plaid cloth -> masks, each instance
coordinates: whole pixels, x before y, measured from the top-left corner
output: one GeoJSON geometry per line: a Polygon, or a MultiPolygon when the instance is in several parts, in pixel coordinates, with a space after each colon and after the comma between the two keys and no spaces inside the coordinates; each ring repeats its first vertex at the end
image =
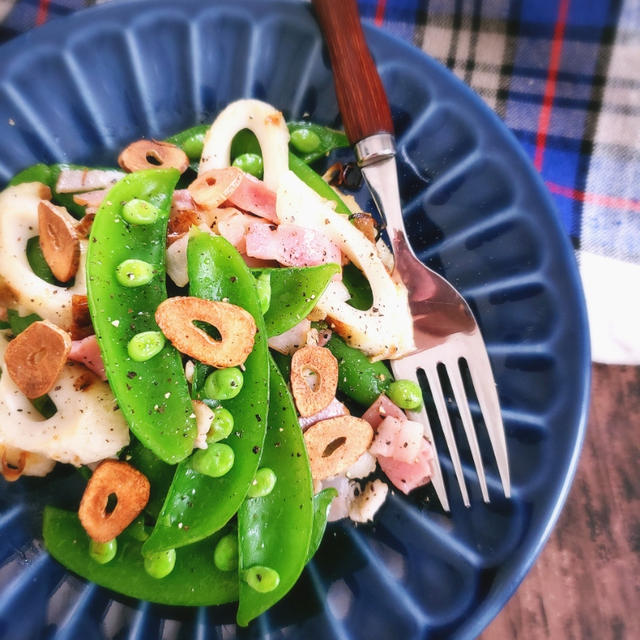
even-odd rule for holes
{"type": "MultiPolygon", "coordinates": [[[[640,340],[636,338],[640,321],[640,302],[633,285],[640,282],[640,0],[358,0],[363,20],[370,21],[422,49],[443,63],[486,100],[518,138],[553,195],[562,222],[576,249],[587,300],[595,361],[640,364],[640,340]]],[[[30,28],[94,3],[98,0],[0,0],[0,41],[30,28]]]]}

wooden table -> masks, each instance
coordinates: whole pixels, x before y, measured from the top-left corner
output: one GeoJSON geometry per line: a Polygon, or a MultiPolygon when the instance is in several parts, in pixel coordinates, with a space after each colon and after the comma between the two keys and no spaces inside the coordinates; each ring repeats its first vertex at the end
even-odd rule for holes
{"type": "Polygon", "coordinates": [[[481,636],[482,640],[640,640],[640,367],[594,365],[589,425],[577,474],[565,507],[547,544],[534,566],[505,608],[481,636]]]}

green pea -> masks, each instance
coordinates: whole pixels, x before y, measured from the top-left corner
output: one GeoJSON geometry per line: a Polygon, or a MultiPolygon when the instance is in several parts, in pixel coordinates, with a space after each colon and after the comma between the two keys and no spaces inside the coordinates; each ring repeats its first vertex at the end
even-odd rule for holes
{"type": "Polygon", "coordinates": [[[263,467],[258,470],[249,488],[247,495],[250,498],[264,497],[271,493],[276,483],[276,475],[273,470],[267,467],[263,467]]]}
{"type": "Polygon", "coordinates": [[[128,223],[139,225],[148,225],[154,223],[159,216],[159,210],[155,206],[148,202],[140,199],[132,199],[124,204],[121,215],[128,223]]]}
{"type": "Polygon", "coordinates": [[[153,278],[155,269],[153,265],[145,261],[137,259],[129,259],[120,263],[116,269],[116,279],[122,286],[129,287],[138,287],[148,284],[153,278]]]}
{"type": "Polygon", "coordinates": [[[271,292],[270,273],[261,273],[256,280],[257,290],[261,311],[263,315],[266,313],[269,308],[271,299],[271,292]]]}
{"type": "Polygon", "coordinates": [[[144,567],[146,572],[152,577],[157,579],[161,579],[169,575],[174,569],[176,561],[176,553],[175,549],[168,549],[168,550],[156,553],[149,554],[144,557],[144,567]]]}
{"type": "Polygon", "coordinates": [[[260,155],[253,153],[244,153],[235,158],[232,165],[239,168],[243,171],[259,179],[263,177],[263,161],[260,155]]]}
{"type": "Polygon", "coordinates": [[[260,593],[267,593],[277,588],[280,581],[280,577],[277,571],[268,567],[257,565],[248,569],[243,572],[243,578],[248,584],[252,588],[260,593]]]}
{"type": "Polygon", "coordinates": [[[149,360],[159,353],[163,349],[165,342],[165,337],[160,331],[146,331],[134,335],[129,342],[127,346],[128,355],[136,362],[141,362],[149,360]]]}
{"type": "Polygon", "coordinates": [[[207,434],[207,443],[214,443],[227,438],[232,432],[234,424],[234,419],[232,414],[226,409],[222,407],[217,407],[213,409],[214,416],[208,433],[207,434]]]}
{"type": "Polygon", "coordinates": [[[235,367],[220,369],[214,371],[206,378],[203,390],[205,397],[215,400],[227,400],[233,398],[239,394],[242,388],[244,379],[241,371],[235,367]]]}
{"type": "Polygon", "coordinates": [[[199,159],[202,153],[203,145],[203,137],[198,135],[191,136],[193,137],[188,138],[182,142],[181,147],[190,160],[195,160],[199,159]]]}
{"type": "Polygon", "coordinates": [[[299,151],[303,153],[310,153],[316,150],[320,146],[321,141],[318,135],[310,129],[304,128],[300,128],[292,132],[290,136],[291,144],[299,151]]]}
{"type": "Polygon", "coordinates": [[[392,402],[402,409],[413,410],[419,409],[422,405],[422,393],[420,387],[412,380],[397,380],[391,383],[388,388],[387,393],[392,402]]]}
{"type": "Polygon", "coordinates": [[[105,564],[113,560],[117,552],[117,541],[115,538],[105,543],[100,543],[93,540],[90,541],[89,552],[90,557],[96,562],[100,564],[105,564]]]}
{"type": "Polygon", "coordinates": [[[228,445],[221,443],[212,443],[205,449],[198,449],[192,456],[191,461],[191,465],[197,472],[207,476],[216,478],[224,475],[233,467],[235,455],[233,449],[228,445]]]}
{"type": "Polygon", "coordinates": [[[215,548],[214,553],[214,565],[221,571],[237,571],[239,558],[238,543],[236,534],[228,534],[221,538],[215,548]]]}

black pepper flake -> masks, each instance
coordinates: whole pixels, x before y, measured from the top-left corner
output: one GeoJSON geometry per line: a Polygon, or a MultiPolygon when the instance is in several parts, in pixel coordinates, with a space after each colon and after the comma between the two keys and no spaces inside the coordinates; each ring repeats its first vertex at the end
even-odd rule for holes
{"type": "Polygon", "coordinates": [[[260,450],[260,447],[256,445],[252,448],[252,452],[255,454],[258,454],[260,450]]]}
{"type": "Polygon", "coordinates": [[[137,374],[135,371],[130,371],[128,372],[127,373],[127,377],[130,379],[136,378],[137,374]]]}
{"type": "Polygon", "coordinates": [[[256,420],[259,422],[261,422],[261,416],[259,414],[255,414],[256,420]]]}

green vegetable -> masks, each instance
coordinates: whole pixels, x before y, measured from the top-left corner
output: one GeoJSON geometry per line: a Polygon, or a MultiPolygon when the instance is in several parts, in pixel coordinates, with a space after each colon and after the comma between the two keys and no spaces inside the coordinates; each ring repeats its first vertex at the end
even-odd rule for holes
{"type": "Polygon", "coordinates": [[[350,294],[348,304],[359,310],[367,310],[371,308],[373,304],[373,294],[369,282],[363,274],[352,262],[343,267],[342,276],[342,281],[350,294]]]}
{"type": "Polygon", "coordinates": [[[105,543],[100,543],[90,539],[89,548],[89,556],[96,562],[100,564],[107,564],[114,558],[117,552],[117,539],[113,539],[105,543]]]}
{"type": "Polygon", "coordinates": [[[43,320],[40,316],[34,313],[24,316],[20,316],[16,310],[8,309],[7,312],[9,327],[14,336],[16,336],[26,329],[35,322],[43,320]]]}
{"type": "Polygon", "coordinates": [[[213,412],[214,416],[207,435],[207,441],[209,444],[228,438],[232,431],[234,424],[234,420],[233,416],[228,410],[223,407],[214,407],[213,412]]]}
{"type": "Polygon", "coordinates": [[[300,128],[291,132],[290,139],[290,143],[295,149],[295,150],[306,154],[317,150],[320,146],[321,142],[319,136],[313,131],[308,128],[300,128]]]}
{"type": "Polygon", "coordinates": [[[237,571],[238,567],[238,543],[236,534],[232,533],[222,537],[217,544],[214,551],[214,565],[221,571],[237,571]]]}
{"type": "MultiPolygon", "coordinates": [[[[133,337],[148,332],[159,332],[153,314],[166,297],[165,256],[166,231],[173,188],[178,178],[178,171],[155,169],[129,174],[113,187],[98,210],[92,226],[87,255],[87,288],[89,308],[111,387],[131,429],[138,439],[164,461],[173,464],[185,458],[192,451],[196,430],[189,391],[179,353],[168,343],[151,359],[138,361],[129,356],[128,344],[133,337]],[[155,265],[155,275],[148,285],[135,288],[123,287],[116,282],[115,273],[118,266],[126,259],[140,259],[155,265]],[[136,199],[148,201],[160,212],[155,224],[131,225],[121,217],[123,204],[136,199]]],[[[137,337],[133,344],[133,356],[139,356],[138,347],[142,338],[137,337]]]]}
{"type": "Polygon", "coordinates": [[[223,476],[230,471],[234,463],[234,450],[229,446],[220,442],[209,444],[207,449],[201,449],[195,452],[191,458],[191,463],[193,467],[198,473],[214,478],[218,478],[223,476]]]}
{"type": "Polygon", "coordinates": [[[146,285],[151,281],[154,275],[154,269],[153,265],[145,261],[136,259],[129,259],[122,262],[116,269],[116,278],[119,284],[126,287],[137,287],[146,285]]]}
{"type": "Polygon", "coordinates": [[[148,575],[155,579],[162,579],[166,577],[174,570],[176,562],[176,553],[175,549],[169,549],[169,550],[144,556],[144,568],[148,575]]]}
{"type": "MultiPolygon", "coordinates": [[[[85,207],[74,202],[72,193],[57,193],[56,186],[60,173],[65,170],[87,170],[89,167],[78,165],[62,163],[49,165],[41,164],[37,164],[27,168],[15,175],[9,183],[9,187],[26,182],[40,182],[47,185],[51,189],[52,195],[52,203],[66,207],[70,214],[79,219],[85,215],[85,207]]],[[[114,171],[114,168],[101,168],[92,168],[114,171]]],[[[122,176],[125,175],[123,171],[122,176]]]]}
{"type": "Polygon", "coordinates": [[[283,597],[296,582],[305,564],[313,526],[312,481],[303,436],[294,406],[286,384],[272,360],[269,359],[270,392],[267,435],[265,439],[261,464],[273,470],[278,479],[272,491],[265,496],[246,500],[238,512],[238,535],[240,551],[240,576],[253,575],[257,581],[258,567],[268,566],[280,576],[276,586],[260,580],[260,584],[272,586],[267,593],[255,590],[255,582],[240,582],[237,624],[245,625],[283,597]]]}
{"type": "Polygon", "coordinates": [[[332,500],[339,494],[335,488],[330,487],[319,492],[313,498],[313,522],[312,533],[306,562],[310,561],[318,550],[325,532],[330,507],[332,500]]]}
{"type": "Polygon", "coordinates": [[[262,179],[264,167],[262,158],[260,155],[253,153],[245,153],[236,157],[233,162],[232,165],[239,168],[243,171],[259,179],[262,179]]]}
{"type": "Polygon", "coordinates": [[[289,169],[306,184],[322,197],[336,203],[336,212],[348,215],[352,213],[351,212],[336,192],[322,177],[296,156],[292,153],[289,153],[289,169]]]}
{"type": "Polygon", "coordinates": [[[270,306],[271,298],[271,293],[270,272],[266,271],[265,272],[256,274],[256,283],[261,309],[263,314],[266,314],[270,306]]]}
{"type": "Polygon", "coordinates": [[[71,571],[97,584],[134,598],[169,605],[201,606],[222,604],[238,600],[238,579],[236,574],[219,571],[211,560],[211,550],[215,547],[222,534],[217,534],[208,539],[180,550],[176,554],[175,568],[168,576],[161,580],[152,577],[145,571],[140,542],[131,537],[121,535],[117,552],[113,560],[106,565],[88,561],[89,539],[81,525],[76,514],[51,507],[45,507],[43,533],[46,548],[53,557],[71,571]]]}
{"type": "MultiPolygon", "coordinates": [[[[150,483],[150,497],[144,511],[156,519],[162,506],[175,472],[175,467],[162,461],[151,451],[142,445],[135,437],[125,451],[124,459],[135,468],[146,476],[150,483]]],[[[150,536],[146,531],[145,540],[150,536]]]]}
{"type": "Polygon", "coordinates": [[[187,259],[191,295],[214,300],[228,299],[230,303],[239,305],[252,314],[258,328],[252,352],[244,363],[244,383],[241,392],[233,399],[224,401],[224,407],[234,416],[235,430],[224,442],[234,450],[235,460],[230,471],[220,478],[212,478],[198,473],[187,460],[178,466],[171,486],[155,527],[145,546],[145,553],[180,547],[202,539],[221,529],[237,511],[244,499],[258,467],[265,434],[268,396],[268,355],[265,330],[254,279],[239,253],[223,238],[194,230],[188,244],[187,259]]]}
{"type": "Polygon", "coordinates": [[[340,267],[332,263],[311,267],[265,269],[256,273],[261,277],[268,274],[271,291],[271,304],[264,316],[264,320],[269,337],[279,335],[283,333],[297,324],[308,315],[315,306],[333,276],[340,271],[340,267]]]}
{"type": "Polygon", "coordinates": [[[247,494],[247,498],[256,498],[268,496],[275,486],[277,479],[276,475],[273,470],[267,467],[263,467],[258,470],[247,494]]]}
{"type": "MultiPolygon", "coordinates": [[[[205,137],[210,125],[208,124],[201,124],[190,128],[176,134],[166,139],[166,141],[179,147],[183,150],[191,161],[199,161],[201,156],[205,137]]],[[[195,169],[197,170],[197,165],[195,169]]]]}
{"type": "Polygon", "coordinates": [[[39,241],[39,236],[33,236],[27,241],[26,250],[26,255],[29,265],[36,276],[48,283],[56,286],[67,287],[73,285],[74,279],[64,283],[56,279],[44,257],[39,241]]]}
{"type": "Polygon", "coordinates": [[[149,537],[149,532],[144,522],[144,517],[140,516],[133,521],[125,531],[125,535],[127,535],[138,541],[143,542],[149,537]]]}
{"type": "Polygon", "coordinates": [[[338,389],[363,406],[370,406],[381,393],[385,393],[393,379],[391,373],[385,364],[380,361],[371,363],[362,352],[349,346],[334,332],[325,346],[331,351],[338,361],[339,370],[338,383],[338,389]]]}
{"type": "Polygon", "coordinates": [[[411,410],[418,410],[422,405],[422,393],[420,387],[413,381],[404,379],[395,381],[390,384],[386,393],[392,402],[402,409],[411,410]]]}
{"type": "Polygon", "coordinates": [[[301,122],[291,122],[287,125],[289,129],[291,137],[291,146],[303,162],[310,164],[321,157],[325,156],[335,149],[350,147],[349,140],[343,132],[310,122],[299,121],[301,122]]]}
{"type": "Polygon", "coordinates": [[[272,592],[280,585],[280,577],[277,571],[269,567],[257,565],[246,570],[242,574],[242,578],[248,585],[252,589],[258,593],[265,594],[272,592]]]}
{"type": "Polygon", "coordinates": [[[204,395],[209,398],[215,400],[228,400],[237,396],[243,388],[243,373],[236,367],[228,367],[230,368],[219,369],[214,371],[207,376],[204,386],[204,395]]]}
{"type": "Polygon", "coordinates": [[[161,215],[157,207],[142,199],[135,198],[126,202],[123,206],[121,212],[122,218],[127,222],[134,225],[150,225],[155,223],[161,215]]]}
{"type": "Polygon", "coordinates": [[[127,344],[127,352],[132,361],[139,362],[145,362],[151,359],[160,353],[164,347],[166,341],[163,334],[159,331],[146,331],[134,335],[127,344]]]}

